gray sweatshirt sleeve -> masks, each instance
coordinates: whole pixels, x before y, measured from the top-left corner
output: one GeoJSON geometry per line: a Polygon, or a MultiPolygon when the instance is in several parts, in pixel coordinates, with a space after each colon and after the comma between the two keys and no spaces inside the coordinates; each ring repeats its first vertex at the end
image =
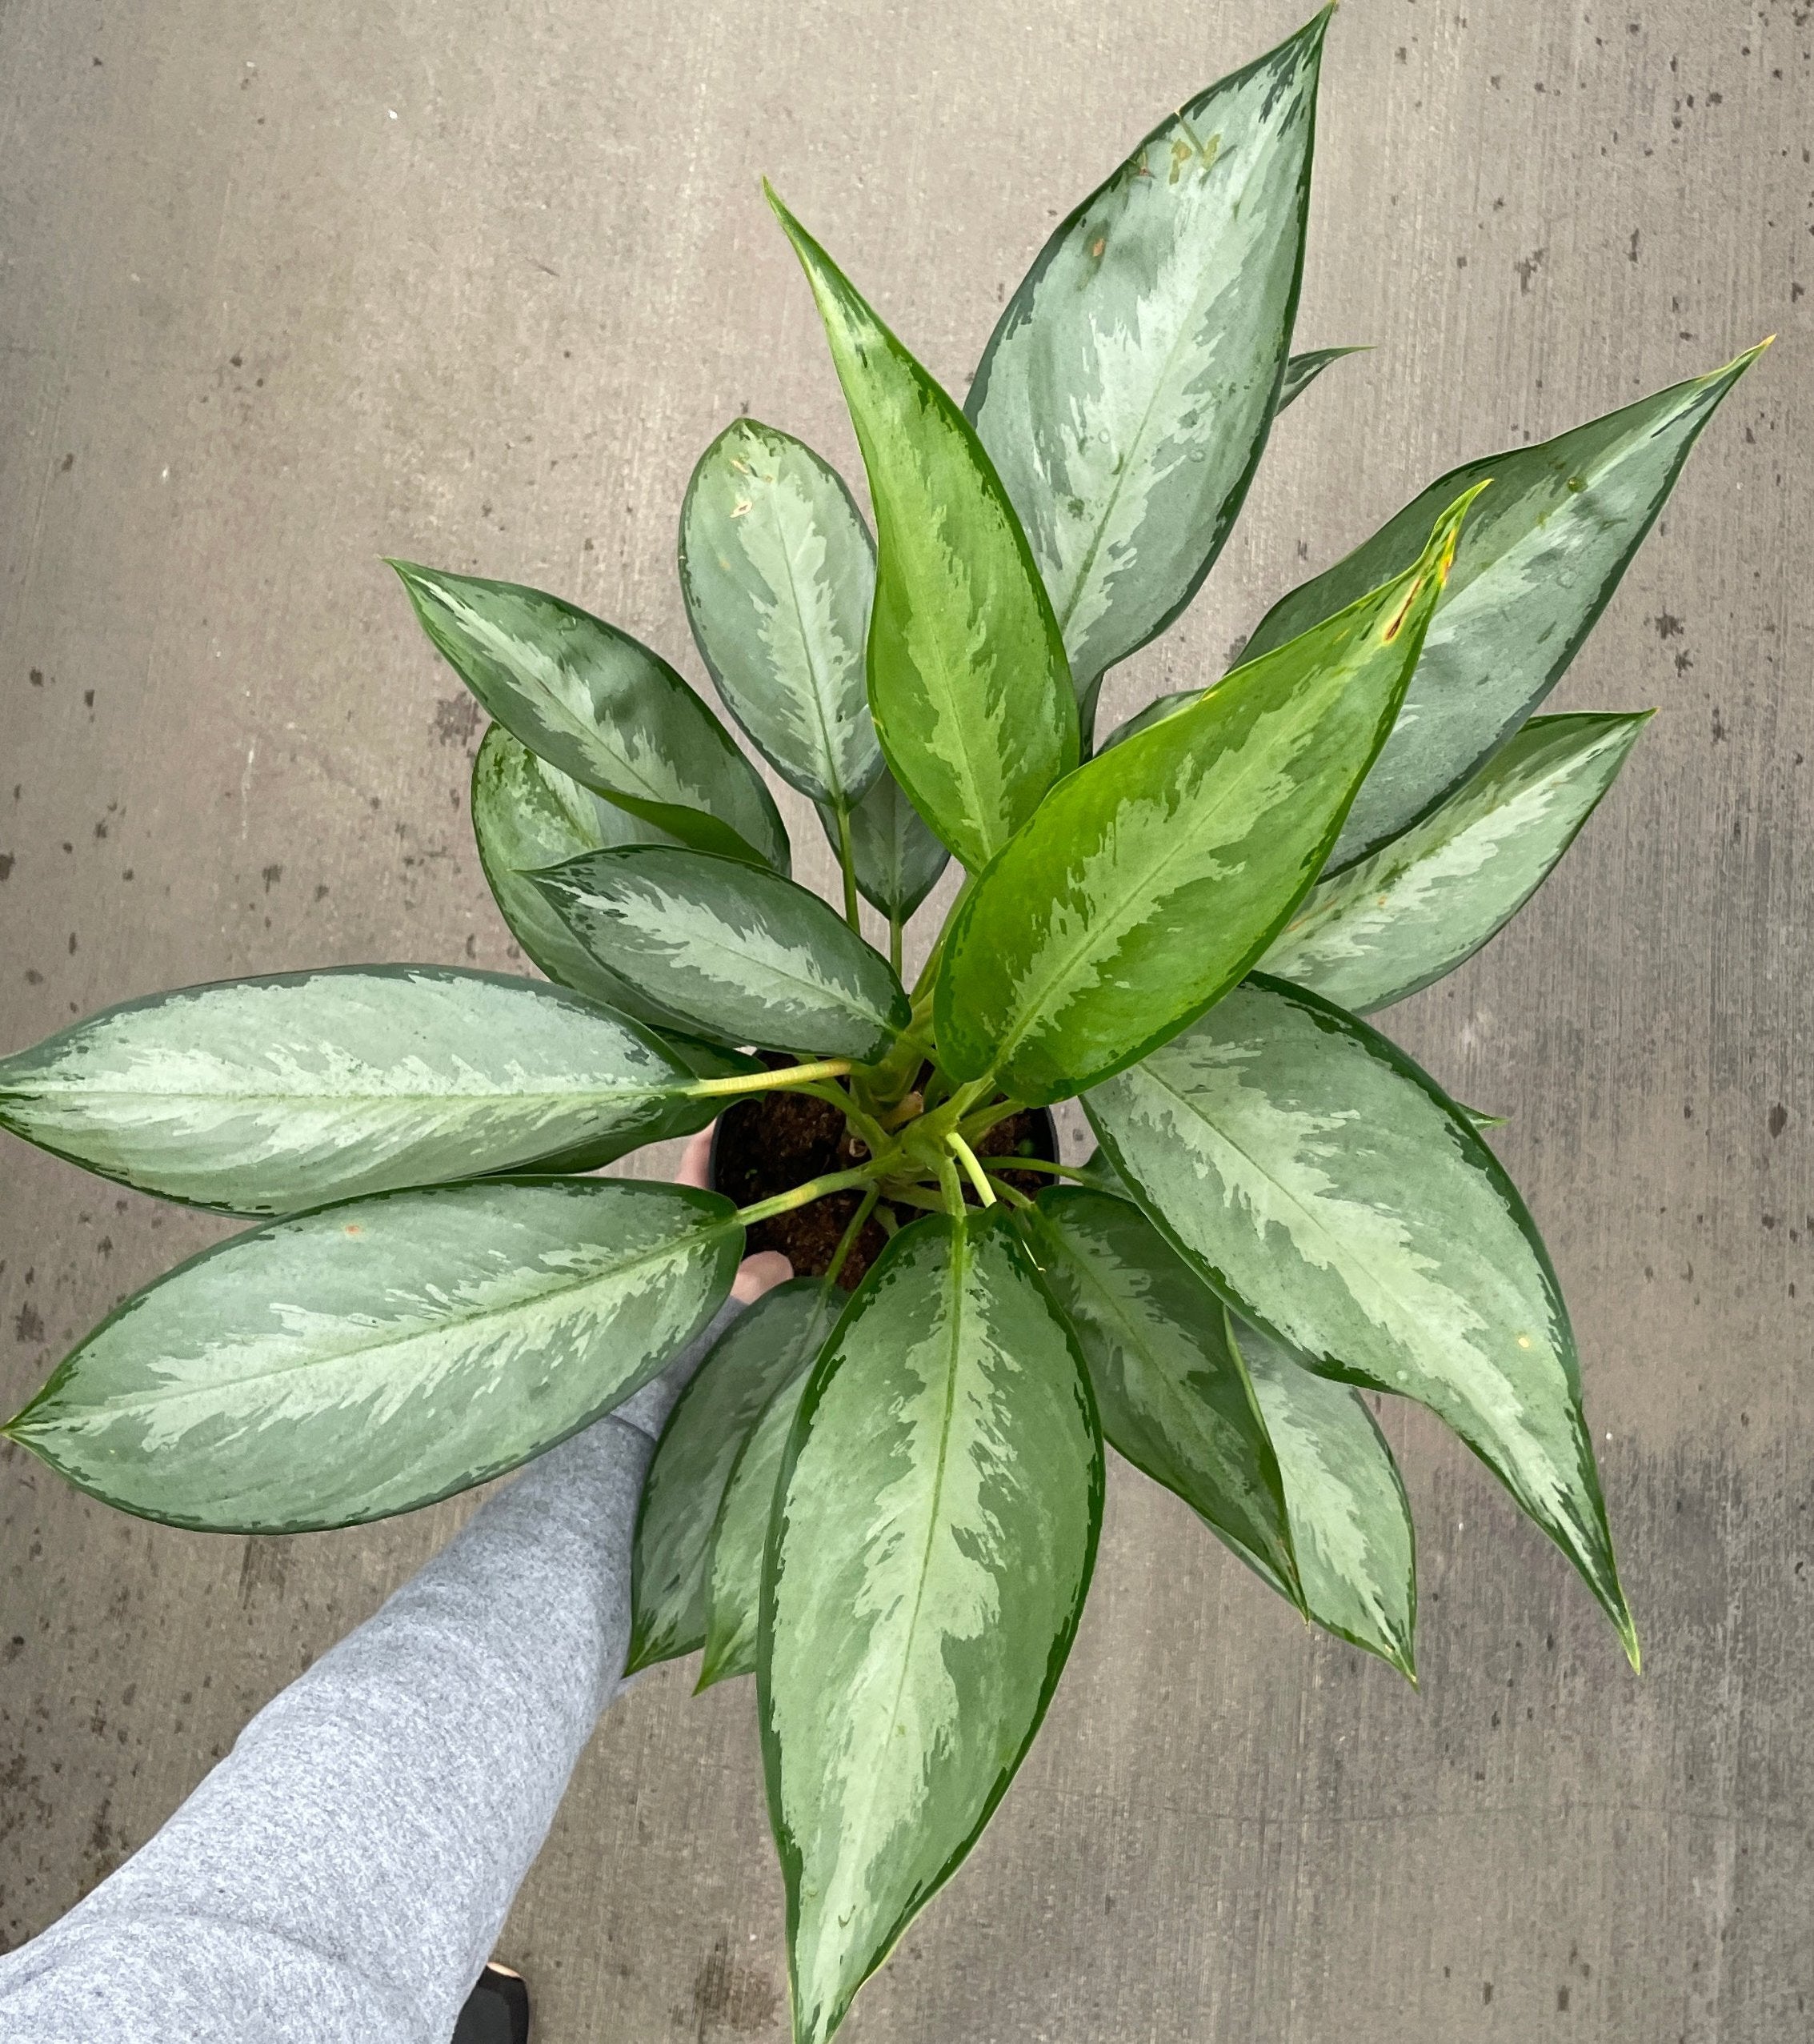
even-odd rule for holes
{"type": "Polygon", "coordinates": [[[144,1848],[44,1934],[0,1960],[0,2035],[13,2044],[446,2044],[600,1713],[619,1686],[628,1642],[631,1543],[637,1504],[657,1434],[691,1370],[737,1309],[731,1305],[667,1373],[613,1414],[539,1460],[480,1510],[442,1554],[249,1722],[231,1752],[144,1848]]]}

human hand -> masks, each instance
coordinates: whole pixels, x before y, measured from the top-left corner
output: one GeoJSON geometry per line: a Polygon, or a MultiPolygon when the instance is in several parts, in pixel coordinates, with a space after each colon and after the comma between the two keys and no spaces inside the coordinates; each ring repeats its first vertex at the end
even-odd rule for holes
{"type": "MultiPolygon", "coordinates": [[[[769,1290],[790,1279],[794,1275],[790,1259],[777,1251],[761,1251],[743,1260],[731,1289],[731,1297],[743,1305],[751,1305],[769,1290]]],[[[688,1140],[675,1178],[679,1184],[705,1188],[708,1181],[708,1160],[713,1128],[710,1126],[688,1140]]]]}

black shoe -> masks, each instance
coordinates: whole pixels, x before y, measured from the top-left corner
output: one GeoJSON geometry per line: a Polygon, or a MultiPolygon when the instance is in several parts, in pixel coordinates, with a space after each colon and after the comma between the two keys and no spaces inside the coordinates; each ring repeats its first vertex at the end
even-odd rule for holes
{"type": "Polygon", "coordinates": [[[523,1977],[508,1969],[488,1964],[461,2010],[451,2044],[528,2044],[530,2032],[530,2002],[523,1977]]]}

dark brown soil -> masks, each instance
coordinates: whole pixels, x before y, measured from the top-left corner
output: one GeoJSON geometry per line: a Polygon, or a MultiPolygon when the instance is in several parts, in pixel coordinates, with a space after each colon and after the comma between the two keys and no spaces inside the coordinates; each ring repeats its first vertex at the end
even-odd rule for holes
{"type": "MultiPolygon", "coordinates": [[[[855,1162],[843,1118],[830,1104],[810,1096],[778,1092],[739,1101],[721,1118],[711,1151],[711,1184],[741,1206],[772,1196],[819,1176],[850,1168],[855,1162]]],[[[748,1232],[747,1251],[777,1250],[789,1258],[797,1276],[823,1276],[859,1203],[860,1192],[847,1190],[826,1196],[811,1204],[755,1224],[748,1232]]],[[[1035,1156],[1056,1161],[1054,1126],[1047,1111],[1033,1108],[997,1124],[977,1147],[979,1156],[1035,1156]]],[[[888,1235],[872,1216],[845,1261],[838,1281],[851,1290],[879,1254],[888,1235]]],[[[1004,1180],[1031,1196],[1051,1181],[1043,1173],[1005,1171],[1004,1180]]],[[[920,1209],[897,1206],[891,1208],[899,1225],[920,1217],[920,1209]]]]}

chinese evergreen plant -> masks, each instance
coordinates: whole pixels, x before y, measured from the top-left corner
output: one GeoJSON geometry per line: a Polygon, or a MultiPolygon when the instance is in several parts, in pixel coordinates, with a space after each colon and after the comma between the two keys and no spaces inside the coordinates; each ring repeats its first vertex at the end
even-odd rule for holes
{"type": "Polygon", "coordinates": [[[96,1497],[170,1525],[244,1533],[342,1526],[412,1509],[499,1475],[601,1416],[659,1372],[724,1301],[751,1224],[839,1192],[860,1196],[829,1275],[783,1285],[733,1325],[679,1405],[656,1458],[638,1533],[634,1661],[705,1649],[703,1681],[755,1673],[771,1810],[785,1876],[796,2035],[816,2044],[975,1839],[1035,1733],[1076,1629],[1099,1537],[1106,1441],[1167,1487],[1305,1617],[1412,1673],[1414,1538],[1403,1489],[1361,1389],[1408,1397],[1441,1416],[1571,1559],[1637,1661],[1581,1405],[1576,1345],[1544,1244],[1472,1114],[1364,1019],[1455,968],[1530,897],[1614,779],[1644,715],[1534,715],[1608,599],[1705,423],[1752,358],[1436,481],[1347,558],[1280,599],[1220,680],[1159,703],[1093,745],[1102,676],[1178,616],[1223,546],[1277,415],[1342,349],[1292,357],[1325,14],[1165,121],[1057,228],[1002,315],[960,408],[776,199],[821,312],[867,472],[875,540],[840,477],[797,439],[739,418],[700,459],[681,516],[679,572],[698,646],[727,709],[765,759],[817,807],[843,872],[843,916],[789,880],[789,840],[763,780],[719,719],[655,652],[550,594],[398,563],[422,626],[495,720],[476,759],[471,808],[483,867],[507,924],[554,984],[436,966],[328,969],[186,989],[114,1008],[0,1064],[0,1121],[28,1140],[120,1183],[259,1222],[130,1298],[74,1349],[6,1432],[96,1497]],[[740,1209],[714,1192],[587,1173],[770,1091],[811,1095],[847,1124],[849,1166],[740,1209]],[[1004,1117],[1078,1097],[1101,1147],[1029,1200],[985,1150],[1004,1117]],[[952,857],[965,877],[917,983],[901,982],[902,930],[952,857]],[[852,1297],[831,1281],[872,1215],[891,1236],[852,1297]],[[888,921],[887,957],[860,934],[859,894],[888,921]]]}

